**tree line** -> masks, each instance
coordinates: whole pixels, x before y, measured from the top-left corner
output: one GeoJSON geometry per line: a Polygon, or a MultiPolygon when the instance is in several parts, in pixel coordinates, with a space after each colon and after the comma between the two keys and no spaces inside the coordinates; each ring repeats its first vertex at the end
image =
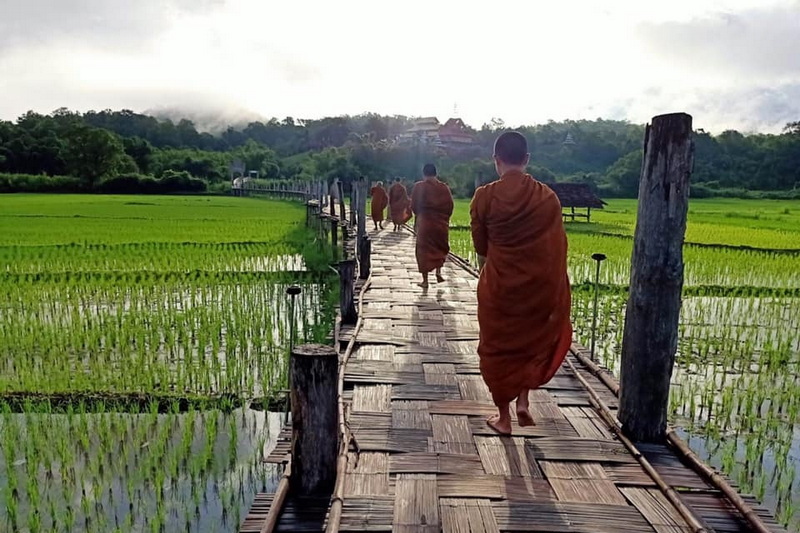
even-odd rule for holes
{"type": "MultiPolygon", "coordinates": [[[[265,179],[340,179],[346,183],[360,175],[385,182],[397,176],[416,180],[424,163],[434,162],[457,196],[471,197],[475,182],[496,178],[491,158],[492,142],[506,126],[500,119],[470,131],[475,141],[472,146],[454,153],[426,142],[399,143],[395,140],[414,123],[412,117],[369,114],[302,120],[291,118],[252,122],[242,127],[229,127],[216,135],[199,131],[191,120],[160,119],[128,110],[79,113],[63,108],[46,115],[29,111],[13,122],[0,120],[0,190],[76,190],[118,192],[224,191],[229,185],[229,164],[236,159],[265,179]]],[[[541,181],[587,182],[602,196],[636,196],[641,163],[644,126],[622,121],[598,119],[556,122],[516,128],[527,136],[532,154],[530,172],[541,181]]],[[[756,191],[773,191],[764,195],[792,197],[800,194],[800,122],[789,123],[781,134],[745,134],[730,130],[714,136],[702,130],[695,131],[695,167],[692,192],[696,196],[726,195],[743,196],[756,191]]]]}

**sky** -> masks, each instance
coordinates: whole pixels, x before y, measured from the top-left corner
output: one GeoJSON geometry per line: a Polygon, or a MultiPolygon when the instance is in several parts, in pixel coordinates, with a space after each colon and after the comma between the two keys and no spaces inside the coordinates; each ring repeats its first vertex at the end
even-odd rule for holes
{"type": "Polygon", "coordinates": [[[46,114],[62,106],[79,111],[113,109],[212,116],[228,122],[275,117],[315,118],[369,112],[415,116],[460,117],[475,128],[496,118],[511,126],[543,123],[549,120],[609,118],[644,123],[659,113],[686,112],[693,116],[694,127],[717,133],[729,128],[747,132],[779,132],[786,123],[800,119],[800,0],[672,0],[668,2],[597,0],[384,0],[0,0],[0,119],[13,120],[29,109],[46,114]]]}

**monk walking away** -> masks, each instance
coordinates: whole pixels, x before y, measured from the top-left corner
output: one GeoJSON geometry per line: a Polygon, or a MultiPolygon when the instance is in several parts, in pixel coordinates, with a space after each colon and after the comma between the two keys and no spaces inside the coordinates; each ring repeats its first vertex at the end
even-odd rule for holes
{"type": "Polygon", "coordinates": [[[393,231],[399,231],[401,226],[407,222],[412,217],[411,208],[411,202],[406,188],[398,177],[389,189],[389,211],[393,226],[393,231]]]}
{"type": "Polygon", "coordinates": [[[441,269],[449,252],[449,220],[453,212],[454,205],[452,195],[449,187],[438,179],[436,167],[432,164],[426,164],[423,169],[423,180],[416,183],[412,189],[411,202],[411,208],[416,218],[416,257],[422,280],[419,284],[422,288],[428,288],[428,275],[431,271],[435,271],[437,282],[444,282],[441,269]]]}
{"type": "Polygon", "coordinates": [[[526,138],[517,132],[506,132],[497,138],[494,148],[494,160],[499,180],[477,189],[470,206],[472,236],[481,269],[477,292],[480,335],[478,350],[481,374],[499,411],[486,421],[499,434],[511,434],[510,403],[516,399],[516,415],[520,426],[535,425],[528,404],[529,391],[545,384],[554,376],[564,359],[571,343],[572,329],[569,315],[571,298],[567,267],[567,240],[563,225],[561,204],[554,192],[525,172],[529,157],[526,138]]]}
{"type": "Polygon", "coordinates": [[[382,223],[384,219],[384,215],[383,213],[387,206],[389,198],[386,191],[383,186],[383,183],[379,181],[375,186],[371,188],[371,215],[375,226],[375,230],[383,229],[382,223]]]}

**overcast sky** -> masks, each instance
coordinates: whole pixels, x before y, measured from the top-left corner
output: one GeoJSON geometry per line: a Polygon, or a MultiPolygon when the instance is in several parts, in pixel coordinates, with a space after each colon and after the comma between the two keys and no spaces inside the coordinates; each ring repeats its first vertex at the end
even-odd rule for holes
{"type": "Polygon", "coordinates": [[[129,108],[138,111],[177,109],[224,114],[232,118],[286,117],[307,118],[366,112],[447,118],[456,114],[477,128],[495,116],[511,126],[555,120],[604,117],[642,123],[658,113],[684,111],[694,115],[694,126],[716,132],[732,127],[744,131],[778,132],[786,122],[800,120],[800,0],[673,0],[666,2],[599,0],[404,0],[400,2],[331,0],[0,0],[0,119],[14,120],[29,108],[46,114],[61,106],[80,111],[129,108]]]}

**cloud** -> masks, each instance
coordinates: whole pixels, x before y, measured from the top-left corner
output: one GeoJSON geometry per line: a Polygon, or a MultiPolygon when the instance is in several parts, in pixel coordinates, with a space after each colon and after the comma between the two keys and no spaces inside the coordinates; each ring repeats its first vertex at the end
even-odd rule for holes
{"type": "Polygon", "coordinates": [[[638,35],[652,54],[670,62],[687,74],[705,76],[709,74],[739,77],[742,82],[763,82],[763,77],[797,79],[800,75],[800,10],[800,2],[787,6],[776,6],[766,9],[750,9],[739,12],[723,12],[710,16],[677,22],[646,22],[639,25],[638,35]]]}
{"type": "Polygon", "coordinates": [[[4,0],[0,20],[0,54],[9,49],[60,45],[64,46],[99,47],[120,51],[130,51],[151,45],[161,32],[169,28],[175,21],[188,14],[207,11],[223,4],[222,0],[54,0],[4,0]]]}

